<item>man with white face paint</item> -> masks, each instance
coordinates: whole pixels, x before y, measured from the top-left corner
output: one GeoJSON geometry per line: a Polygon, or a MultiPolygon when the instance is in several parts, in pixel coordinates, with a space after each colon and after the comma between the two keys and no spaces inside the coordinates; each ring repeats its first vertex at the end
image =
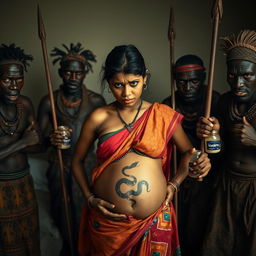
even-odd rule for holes
{"type": "Polygon", "coordinates": [[[29,172],[29,165],[26,152],[29,152],[29,147],[34,145],[39,142],[38,128],[35,122],[35,118],[33,106],[30,99],[20,94],[22,88],[24,84],[24,72],[29,64],[28,61],[32,61],[32,56],[25,54],[23,50],[13,44],[8,46],[3,44],[0,47],[0,255],[39,256],[40,252],[39,227],[38,218],[38,209],[32,177],[29,172]]]}
{"type": "Polygon", "coordinates": [[[255,202],[256,194],[256,103],[256,31],[245,30],[240,32],[237,36],[233,35],[223,38],[223,49],[227,55],[227,80],[231,89],[220,98],[218,117],[202,118],[197,126],[197,133],[200,138],[207,138],[213,129],[220,130],[222,139],[224,143],[224,148],[222,165],[219,169],[220,174],[217,185],[214,203],[214,207],[210,217],[210,221],[202,252],[203,256],[227,256],[244,255],[251,256],[255,255],[256,247],[256,204],[255,202]]]}

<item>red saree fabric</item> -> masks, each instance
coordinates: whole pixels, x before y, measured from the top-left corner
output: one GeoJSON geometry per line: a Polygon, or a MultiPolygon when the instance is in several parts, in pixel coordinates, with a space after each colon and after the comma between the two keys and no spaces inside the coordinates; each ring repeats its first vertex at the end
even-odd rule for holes
{"type": "MultiPolygon", "coordinates": [[[[179,244],[177,230],[175,213],[172,204],[168,206],[163,205],[154,213],[145,219],[136,219],[130,216],[128,220],[119,222],[107,219],[94,210],[84,207],[81,218],[79,240],[79,250],[81,254],[86,254],[102,256],[105,255],[120,256],[125,255],[148,256],[153,252],[162,253],[158,255],[179,255],[179,244]]],[[[163,170],[167,180],[169,177],[169,163],[172,146],[170,140],[177,127],[181,122],[182,116],[167,106],[155,102],[134,124],[134,129],[130,133],[126,128],[118,131],[99,145],[97,150],[98,162],[98,167],[94,169],[92,176],[93,184],[95,181],[109,164],[126,153],[129,149],[133,148],[150,156],[162,159],[163,170]]]]}

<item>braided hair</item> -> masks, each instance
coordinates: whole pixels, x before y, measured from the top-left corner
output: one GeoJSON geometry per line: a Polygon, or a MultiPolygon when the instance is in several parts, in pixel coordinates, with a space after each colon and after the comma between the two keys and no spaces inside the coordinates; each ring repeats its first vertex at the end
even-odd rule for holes
{"type": "Polygon", "coordinates": [[[24,68],[25,71],[27,71],[27,67],[31,65],[27,62],[30,61],[34,60],[33,59],[32,55],[25,54],[23,49],[19,48],[21,47],[16,47],[14,43],[13,43],[9,45],[9,46],[5,44],[1,44],[0,47],[0,64],[9,63],[16,63],[21,64],[24,68]]]}
{"type": "Polygon", "coordinates": [[[61,68],[65,62],[75,60],[80,62],[84,65],[85,69],[85,73],[88,73],[89,71],[93,72],[92,68],[92,64],[89,62],[96,62],[96,57],[93,53],[93,52],[87,49],[85,51],[82,47],[81,43],[73,44],[72,42],[69,47],[64,44],[62,44],[65,50],[62,50],[56,47],[52,50],[51,55],[53,57],[57,57],[53,60],[53,64],[56,64],[57,62],[61,62],[60,63],[61,68]]]}

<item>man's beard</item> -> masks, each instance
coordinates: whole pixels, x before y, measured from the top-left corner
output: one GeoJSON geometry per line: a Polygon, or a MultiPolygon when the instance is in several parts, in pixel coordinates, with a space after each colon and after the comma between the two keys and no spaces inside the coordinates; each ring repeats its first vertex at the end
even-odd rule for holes
{"type": "Polygon", "coordinates": [[[62,88],[66,93],[70,94],[74,94],[74,95],[79,93],[81,91],[82,87],[82,83],[80,82],[66,82],[68,83],[64,83],[62,86],[62,88]],[[72,86],[74,87],[71,87],[72,86]]]}

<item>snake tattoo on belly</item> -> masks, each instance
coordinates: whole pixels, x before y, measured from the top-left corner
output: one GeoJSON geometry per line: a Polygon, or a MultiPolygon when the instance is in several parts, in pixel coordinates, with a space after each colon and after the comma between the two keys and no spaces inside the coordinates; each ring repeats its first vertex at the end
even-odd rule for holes
{"type": "Polygon", "coordinates": [[[132,180],[126,179],[128,178],[123,178],[117,181],[115,188],[115,190],[118,195],[119,196],[124,199],[126,199],[132,202],[132,206],[133,208],[136,203],[137,202],[133,199],[129,197],[131,196],[137,196],[141,194],[143,185],[146,187],[146,191],[149,192],[150,192],[149,186],[148,182],[144,180],[140,181],[137,184],[137,178],[134,176],[130,175],[125,172],[127,170],[132,169],[138,166],[139,164],[139,162],[135,162],[128,166],[126,166],[121,170],[122,174],[132,179],[132,180]],[[137,191],[133,190],[130,190],[125,193],[124,194],[121,190],[121,185],[124,184],[128,186],[133,186],[137,185],[137,191]]]}

